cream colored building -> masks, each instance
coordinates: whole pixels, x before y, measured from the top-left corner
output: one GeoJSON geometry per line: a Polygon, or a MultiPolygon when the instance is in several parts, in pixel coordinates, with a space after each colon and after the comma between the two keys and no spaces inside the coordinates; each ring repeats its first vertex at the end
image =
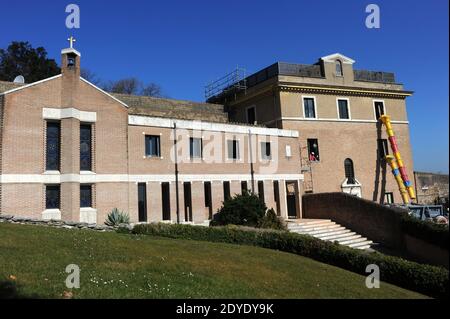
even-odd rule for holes
{"type": "Polygon", "coordinates": [[[402,84],[396,82],[393,73],[358,70],[354,68],[355,61],[341,54],[333,54],[319,59],[317,63],[311,65],[284,63],[276,63],[248,77],[242,83],[246,90],[234,90],[229,88],[223,93],[210,97],[209,102],[224,104],[231,120],[244,123],[256,123],[271,127],[299,131],[298,149],[301,154],[299,165],[304,175],[303,192],[348,192],[376,202],[402,202],[397,185],[384,158],[385,152],[391,152],[387,137],[378,120],[381,113],[390,115],[402,157],[405,163],[410,180],[413,180],[413,165],[406,105],[406,98],[413,93],[405,90],[402,84]]]}

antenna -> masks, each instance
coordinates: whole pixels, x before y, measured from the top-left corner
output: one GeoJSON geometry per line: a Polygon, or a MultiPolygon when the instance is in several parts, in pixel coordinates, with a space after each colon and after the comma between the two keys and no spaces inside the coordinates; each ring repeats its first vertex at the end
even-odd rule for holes
{"type": "Polygon", "coordinates": [[[25,80],[23,76],[21,75],[17,76],[16,76],[13,82],[16,83],[24,84],[25,82],[25,80]]]}

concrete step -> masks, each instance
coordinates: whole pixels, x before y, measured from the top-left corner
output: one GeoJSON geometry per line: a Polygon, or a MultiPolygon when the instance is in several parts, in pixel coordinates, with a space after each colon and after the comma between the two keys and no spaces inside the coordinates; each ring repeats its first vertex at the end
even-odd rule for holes
{"type": "Polygon", "coordinates": [[[351,232],[351,230],[344,228],[343,230],[335,231],[327,233],[318,234],[316,237],[323,240],[327,240],[333,237],[334,238],[338,238],[353,235],[357,233],[351,232]]]}
{"type": "Polygon", "coordinates": [[[288,222],[288,230],[296,233],[309,235],[322,240],[338,243],[355,249],[366,250],[370,250],[373,243],[372,241],[328,219],[324,220],[295,220],[288,222]]]}
{"type": "Polygon", "coordinates": [[[310,232],[324,230],[332,230],[338,228],[342,228],[342,226],[341,225],[333,224],[329,224],[331,225],[315,226],[303,227],[291,228],[293,229],[304,232],[310,232]]]}

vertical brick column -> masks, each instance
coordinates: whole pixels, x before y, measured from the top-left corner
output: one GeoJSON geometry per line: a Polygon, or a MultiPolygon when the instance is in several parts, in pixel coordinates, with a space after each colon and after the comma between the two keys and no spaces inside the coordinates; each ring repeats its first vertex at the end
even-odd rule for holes
{"type": "Polygon", "coordinates": [[[241,194],[241,181],[232,180],[234,181],[230,181],[230,193],[231,197],[233,197],[237,194],[241,194]]]}
{"type": "Polygon", "coordinates": [[[273,208],[276,213],[276,205],[274,196],[274,192],[273,181],[271,180],[265,180],[264,183],[264,195],[265,203],[268,209],[273,208]]]}
{"type": "Polygon", "coordinates": [[[161,182],[149,182],[147,185],[147,202],[148,222],[160,222],[162,219],[162,201],[161,182]]]}
{"type": "Polygon", "coordinates": [[[286,181],[284,180],[279,180],[280,208],[281,213],[281,217],[286,219],[288,218],[287,205],[286,181]]]}
{"type": "MultiPolygon", "coordinates": [[[[178,182],[179,192],[179,206],[180,222],[186,221],[185,220],[184,199],[184,193],[183,182],[178,182]]],[[[174,217],[173,219],[176,223],[176,206],[173,207],[174,217]]],[[[176,199],[176,191],[175,189],[173,193],[174,199],[176,199]]]]}
{"type": "Polygon", "coordinates": [[[193,217],[194,224],[195,223],[202,223],[206,220],[208,219],[207,211],[205,207],[204,189],[204,185],[203,182],[196,181],[191,183],[192,195],[193,217]]]}
{"type": "Polygon", "coordinates": [[[223,187],[223,182],[221,181],[212,181],[211,184],[212,202],[212,206],[213,216],[222,206],[222,204],[224,200],[223,187]]]}
{"type": "MultiPolygon", "coordinates": [[[[73,174],[79,174],[80,170],[80,157],[79,153],[80,135],[80,125],[79,120],[73,118],[61,119],[61,174],[66,174],[70,179],[73,174]]],[[[63,177],[61,184],[61,218],[64,220],[68,220],[79,221],[80,217],[79,188],[79,182],[73,181],[64,181],[63,177]]]]}

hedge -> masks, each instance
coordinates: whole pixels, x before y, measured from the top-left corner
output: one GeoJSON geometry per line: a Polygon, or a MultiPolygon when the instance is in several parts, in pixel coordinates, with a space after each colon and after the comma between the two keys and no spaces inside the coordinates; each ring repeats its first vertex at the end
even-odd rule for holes
{"type": "Polygon", "coordinates": [[[448,270],[444,268],[416,263],[399,258],[376,253],[371,253],[346,247],[338,244],[320,240],[310,236],[282,231],[233,226],[211,227],[159,223],[157,224],[139,224],[133,228],[132,233],[173,238],[249,245],[278,250],[296,254],[345,269],[366,276],[366,265],[375,264],[379,266],[382,281],[438,298],[448,298],[448,287],[449,275],[448,270]]]}
{"type": "Polygon", "coordinates": [[[449,229],[448,225],[437,224],[433,222],[429,221],[423,221],[411,216],[407,215],[401,217],[401,227],[404,232],[412,236],[434,245],[436,245],[444,249],[449,250],[449,229]]]}

